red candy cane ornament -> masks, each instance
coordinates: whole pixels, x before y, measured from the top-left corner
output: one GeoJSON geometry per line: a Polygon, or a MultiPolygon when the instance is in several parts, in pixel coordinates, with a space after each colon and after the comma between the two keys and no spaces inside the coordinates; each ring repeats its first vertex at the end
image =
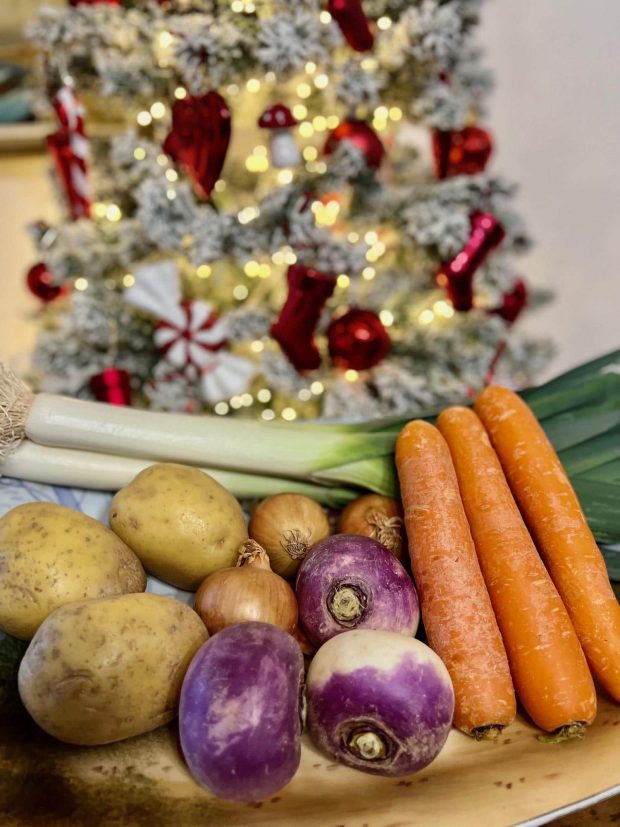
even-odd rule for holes
{"type": "Polygon", "coordinates": [[[303,264],[297,263],[289,267],[287,275],[288,287],[288,295],[279,317],[271,329],[271,333],[293,366],[299,371],[314,370],[320,366],[321,357],[314,339],[314,332],[324,305],[333,292],[336,283],[333,276],[307,267],[303,264]]]}
{"type": "Polygon", "coordinates": [[[73,220],[88,216],[90,212],[91,198],[88,178],[87,163],[89,152],[89,145],[85,135],[84,120],[85,113],[82,105],[77,97],[73,85],[66,80],[57,90],[53,96],[52,103],[60,125],[58,131],[48,136],[47,141],[48,148],[54,160],[59,180],[65,192],[70,215],[73,220]]]}
{"type": "Polygon", "coordinates": [[[473,306],[473,279],[476,272],[483,263],[491,251],[501,243],[505,236],[505,230],[496,217],[489,213],[474,213],[471,217],[471,232],[470,237],[462,250],[449,262],[442,264],[437,275],[437,283],[445,289],[448,297],[456,311],[469,311],[473,306]]]}

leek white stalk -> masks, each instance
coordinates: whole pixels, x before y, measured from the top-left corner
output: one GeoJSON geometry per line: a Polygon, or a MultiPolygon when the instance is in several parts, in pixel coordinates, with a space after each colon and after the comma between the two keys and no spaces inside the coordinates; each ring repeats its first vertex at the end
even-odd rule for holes
{"type": "Polygon", "coordinates": [[[39,444],[160,461],[171,461],[200,466],[304,479],[315,471],[367,457],[383,456],[392,453],[393,435],[380,433],[367,434],[357,426],[308,423],[271,423],[214,416],[195,416],[147,411],[73,399],[49,394],[32,395],[6,368],[0,370],[0,457],[10,452],[18,442],[20,434],[39,444]]]}
{"type": "MultiPolygon", "coordinates": [[[[138,473],[154,463],[151,459],[131,458],[99,453],[39,445],[25,439],[13,453],[0,462],[0,475],[35,482],[79,488],[116,492],[133,480],[138,473]]],[[[327,506],[340,507],[360,494],[357,490],[340,487],[329,487],[293,479],[256,475],[203,467],[204,471],[239,499],[263,498],[279,493],[294,493],[303,494],[327,506]]]]}

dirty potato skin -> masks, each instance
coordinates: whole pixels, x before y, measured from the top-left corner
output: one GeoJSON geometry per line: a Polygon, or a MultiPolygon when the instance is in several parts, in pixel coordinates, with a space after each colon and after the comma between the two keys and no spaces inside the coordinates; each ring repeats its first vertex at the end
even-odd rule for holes
{"type": "Polygon", "coordinates": [[[147,570],[164,581],[180,588],[195,591],[208,575],[219,569],[235,565],[240,547],[248,538],[246,523],[241,506],[229,492],[207,474],[197,468],[171,463],[158,463],[144,470],[128,485],[116,494],[110,506],[110,527],[138,556],[147,570]]]}
{"type": "Polygon", "coordinates": [[[96,745],[114,742],[150,731],[172,720],[177,714],[182,681],[192,657],[209,635],[197,614],[184,604],[172,598],[151,594],[131,594],[117,597],[80,601],[60,607],[46,619],[33,638],[21,662],[18,674],[18,688],[23,703],[38,725],[49,734],[64,742],[83,745],[96,745]]]}
{"type": "Polygon", "coordinates": [[[15,507],[0,519],[0,629],[18,638],[29,640],[46,617],[59,606],[81,599],[105,597],[144,591],[146,584],[145,572],[138,558],[118,536],[97,521],[77,511],[52,503],[34,502],[15,507]]]}

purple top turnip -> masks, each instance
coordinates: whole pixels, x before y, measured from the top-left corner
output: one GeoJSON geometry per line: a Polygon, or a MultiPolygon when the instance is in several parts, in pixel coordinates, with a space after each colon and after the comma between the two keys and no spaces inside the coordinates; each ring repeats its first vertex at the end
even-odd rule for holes
{"type": "Polygon", "coordinates": [[[190,664],[182,686],[179,715],[180,737],[183,754],[194,778],[216,796],[227,800],[245,802],[257,801],[273,795],[293,777],[300,763],[301,711],[304,665],[299,646],[289,634],[270,624],[259,622],[245,622],[227,627],[211,638],[200,648],[190,664]]]}
{"type": "Polygon", "coordinates": [[[310,664],[307,679],[307,724],[311,738],[320,749],[336,760],[356,769],[379,775],[400,776],[416,772],[429,764],[441,750],[449,734],[454,708],[454,692],[446,667],[431,649],[416,639],[397,633],[367,630],[354,630],[334,637],[321,647],[310,664]]]}
{"type": "Polygon", "coordinates": [[[364,536],[341,534],[332,536],[314,545],[301,564],[296,583],[296,590],[301,624],[312,644],[319,646],[333,636],[355,628],[383,630],[415,635],[419,621],[419,603],[413,583],[404,568],[381,543],[364,536]]]}

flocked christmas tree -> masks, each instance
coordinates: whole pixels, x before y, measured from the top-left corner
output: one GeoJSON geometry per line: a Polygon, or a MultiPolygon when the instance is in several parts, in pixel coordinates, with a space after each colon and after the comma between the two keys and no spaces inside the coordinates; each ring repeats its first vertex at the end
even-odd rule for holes
{"type": "Polygon", "coordinates": [[[522,223],[509,207],[514,187],[486,170],[493,143],[481,120],[490,80],[473,40],[480,7],[478,0],[186,0],[73,2],[65,8],[43,8],[31,32],[41,50],[48,97],[59,125],[48,141],[67,218],[60,227],[34,226],[41,261],[28,274],[28,285],[47,304],[34,362],[43,389],[170,410],[238,412],[268,419],[316,416],[356,418],[417,411],[468,398],[495,373],[517,385],[528,382],[548,357],[548,344],[526,340],[513,325],[522,310],[542,297],[525,285],[514,259],[529,244],[522,223]]]}

